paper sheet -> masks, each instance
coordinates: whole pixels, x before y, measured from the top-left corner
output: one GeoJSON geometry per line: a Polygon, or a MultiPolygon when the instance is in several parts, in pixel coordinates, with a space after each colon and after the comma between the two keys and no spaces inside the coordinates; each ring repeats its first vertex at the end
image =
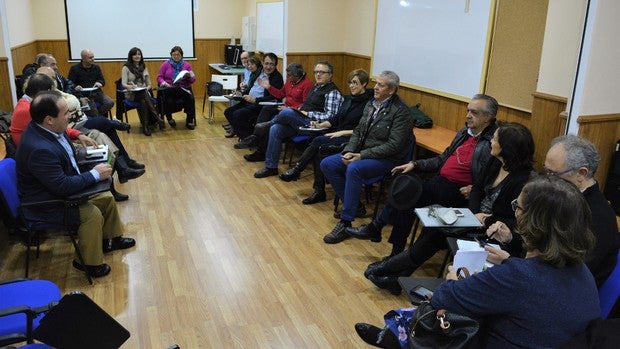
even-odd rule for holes
{"type": "Polygon", "coordinates": [[[187,70],[181,70],[175,79],[174,78],[173,84],[175,84],[177,83],[188,74],[189,74],[189,71],[187,70]]]}
{"type": "Polygon", "coordinates": [[[455,270],[462,267],[465,267],[469,270],[470,274],[478,273],[484,270],[485,265],[488,252],[483,250],[461,250],[459,249],[454,257],[453,266],[455,270]]]}

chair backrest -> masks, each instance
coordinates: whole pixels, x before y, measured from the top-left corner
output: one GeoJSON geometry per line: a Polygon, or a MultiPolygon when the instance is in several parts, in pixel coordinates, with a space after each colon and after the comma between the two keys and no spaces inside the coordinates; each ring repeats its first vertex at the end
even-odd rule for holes
{"type": "Polygon", "coordinates": [[[238,86],[238,76],[236,75],[223,75],[213,74],[211,77],[212,81],[221,83],[222,85],[224,90],[235,90],[238,86]]]}
{"type": "Polygon", "coordinates": [[[616,266],[612,272],[607,279],[599,289],[599,298],[601,309],[601,318],[606,319],[609,314],[616,303],[620,298],[620,250],[618,253],[618,259],[616,263],[616,266]]]}
{"type": "Polygon", "coordinates": [[[13,226],[18,215],[18,208],[20,204],[18,193],[17,184],[16,167],[15,160],[11,158],[6,158],[0,161],[0,190],[2,198],[2,203],[8,213],[10,213],[10,217],[2,217],[5,219],[5,223],[10,223],[9,226],[13,226]],[[7,219],[12,219],[12,221],[7,222],[7,219]]]}

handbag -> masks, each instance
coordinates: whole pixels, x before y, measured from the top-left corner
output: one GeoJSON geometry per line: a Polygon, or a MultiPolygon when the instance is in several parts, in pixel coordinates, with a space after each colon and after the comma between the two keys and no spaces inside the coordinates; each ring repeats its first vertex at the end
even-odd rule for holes
{"type": "Polygon", "coordinates": [[[472,341],[478,332],[479,328],[479,322],[469,317],[453,313],[443,309],[439,310],[434,309],[428,300],[421,302],[413,316],[411,329],[409,333],[409,347],[413,349],[424,348],[466,348],[472,341]]]}

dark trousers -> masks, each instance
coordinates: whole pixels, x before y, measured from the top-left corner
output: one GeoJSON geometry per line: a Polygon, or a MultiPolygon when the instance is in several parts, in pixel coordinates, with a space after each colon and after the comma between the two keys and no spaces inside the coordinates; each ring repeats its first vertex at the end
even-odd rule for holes
{"type": "Polygon", "coordinates": [[[257,118],[262,108],[258,105],[242,101],[224,110],[224,113],[226,118],[240,139],[243,139],[249,136],[252,132],[252,126],[257,118]]]}
{"type": "Polygon", "coordinates": [[[326,136],[316,136],[310,143],[301,156],[296,166],[301,170],[305,169],[311,161],[313,164],[314,179],[313,188],[317,191],[325,191],[325,178],[320,168],[320,161],[327,155],[331,155],[334,153],[322,153],[321,150],[330,145],[339,145],[348,142],[349,137],[337,137],[333,138],[326,136]]]}
{"type": "Polygon", "coordinates": [[[396,246],[405,246],[408,236],[412,229],[415,218],[414,208],[416,207],[425,207],[434,204],[438,204],[447,207],[467,207],[467,201],[460,192],[461,185],[451,182],[440,176],[436,176],[424,182],[422,195],[413,209],[405,210],[396,210],[388,204],[382,212],[377,223],[384,224],[390,220],[393,224],[392,232],[388,241],[396,246]]]}
{"type": "Polygon", "coordinates": [[[179,110],[178,108],[181,102],[186,116],[186,123],[195,123],[195,103],[194,96],[191,90],[187,91],[178,87],[169,87],[171,88],[160,89],[158,93],[162,93],[162,99],[164,103],[163,112],[169,121],[171,118],[173,113],[179,110]]]}

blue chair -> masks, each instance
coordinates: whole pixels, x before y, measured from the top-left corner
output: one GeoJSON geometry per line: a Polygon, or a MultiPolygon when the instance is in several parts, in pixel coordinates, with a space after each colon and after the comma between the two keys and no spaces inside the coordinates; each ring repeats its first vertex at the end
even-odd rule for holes
{"type": "Polygon", "coordinates": [[[292,164],[292,159],[296,148],[304,143],[306,146],[311,137],[307,135],[296,135],[282,141],[285,145],[285,149],[283,155],[282,163],[285,164],[287,155],[290,148],[289,165],[290,167],[292,164]]]}
{"type": "MultiPolygon", "coordinates": [[[[385,190],[386,185],[392,180],[392,176],[390,172],[384,175],[366,179],[363,179],[362,182],[365,188],[366,202],[369,203],[372,198],[372,188],[374,184],[379,183],[378,193],[373,212],[373,220],[376,218],[383,194],[385,190]]],[[[403,161],[403,165],[413,159],[416,142],[415,135],[412,135],[411,140],[410,146],[407,155],[403,161]]],[[[337,212],[340,199],[337,195],[334,199],[334,212],[337,212]]]]}
{"type": "MultiPolygon", "coordinates": [[[[122,85],[121,78],[115,82],[116,88],[116,102],[117,110],[116,115],[121,117],[121,121],[124,119],[126,123],[129,123],[127,111],[138,108],[142,105],[138,102],[136,102],[126,99],[124,94],[126,91],[122,85]]],[[[157,100],[151,96],[152,103],[157,107],[157,100]]],[[[128,134],[131,130],[127,130],[128,134]]]]}
{"type": "Polygon", "coordinates": [[[618,260],[614,269],[607,279],[599,289],[599,298],[601,310],[601,316],[604,320],[608,317],[611,311],[620,298],[620,250],[618,253],[618,260]]]}
{"type": "MultiPolygon", "coordinates": [[[[72,196],[66,199],[48,200],[44,202],[37,202],[21,203],[18,194],[18,189],[15,159],[10,158],[6,158],[0,161],[0,203],[3,207],[3,211],[10,220],[4,220],[8,227],[13,227],[25,233],[27,238],[26,241],[27,249],[25,267],[25,277],[28,277],[29,270],[30,250],[34,239],[36,243],[36,255],[38,258],[39,252],[39,232],[47,229],[62,228],[70,238],[76,252],[80,264],[85,265],[83,258],[76,241],[77,231],[78,226],[68,225],[60,226],[46,222],[30,221],[23,219],[22,209],[28,207],[35,207],[44,204],[56,204],[63,205],[66,209],[77,206],[86,201],[92,195],[102,191],[109,190],[110,182],[100,182],[102,186],[93,187],[72,196]]],[[[94,283],[89,273],[85,271],[86,277],[90,284],[94,283]]]]}
{"type": "Polygon", "coordinates": [[[45,311],[49,310],[53,304],[61,299],[61,292],[57,285],[50,281],[44,280],[14,279],[14,280],[0,282],[0,347],[21,342],[33,343],[33,330],[38,327],[40,321],[43,316],[45,311]]]}

